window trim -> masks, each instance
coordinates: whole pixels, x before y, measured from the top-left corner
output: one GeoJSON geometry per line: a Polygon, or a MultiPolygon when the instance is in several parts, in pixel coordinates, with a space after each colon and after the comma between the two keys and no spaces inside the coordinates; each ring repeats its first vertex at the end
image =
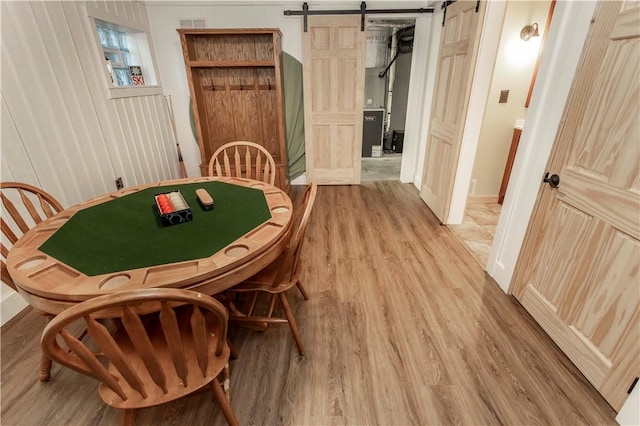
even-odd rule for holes
{"type": "Polygon", "coordinates": [[[148,26],[132,20],[106,12],[88,5],[85,6],[90,27],[95,46],[97,57],[99,59],[103,57],[103,47],[99,38],[96,23],[96,19],[145,33],[154,74],[157,83],[155,85],[135,86],[116,86],[111,83],[111,77],[105,60],[99,60],[100,67],[103,71],[104,76],[103,83],[107,91],[107,97],[111,99],[130,97],[159,95],[163,95],[157,64],[148,26]]]}

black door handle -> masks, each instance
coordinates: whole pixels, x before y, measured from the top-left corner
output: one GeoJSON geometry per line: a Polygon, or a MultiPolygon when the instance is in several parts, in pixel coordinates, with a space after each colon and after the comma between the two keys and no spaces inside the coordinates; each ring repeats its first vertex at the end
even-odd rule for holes
{"type": "Polygon", "coordinates": [[[557,188],[559,185],[560,181],[560,177],[556,174],[549,175],[549,172],[546,172],[543,182],[547,183],[553,188],[557,188]]]}

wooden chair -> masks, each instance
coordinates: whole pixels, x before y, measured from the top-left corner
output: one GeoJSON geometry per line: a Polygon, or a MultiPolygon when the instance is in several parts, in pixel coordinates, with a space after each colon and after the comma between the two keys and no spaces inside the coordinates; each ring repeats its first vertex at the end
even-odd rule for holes
{"type": "Polygon", "coordinates": [[[285,293],[295,285],[307,301],[309,297],[300,280],[300,266],[299,259],[304,239],[305,232],[317,193],[317,184],[311,183],[306,190],[302,201],[294,219],[294,232],[291,240],[284,252],[273,262],[262,271],[238,285],[228,290],[229,299],[233,301],[233,295],[245,294],[250,296],[244,307],[238,307],[235,302],[230,302],[230,321],[237,324],[260,330],[265,329],[268,324],[288,322],[300,354],[304,355],[304,348],[297,324],[285,293]],[[266,314],[260,316],[257,312],[262,306],[257,302],[260,294],[266,295],[268,299],[266,314]],[[276,299],[280,302],[285,318],[274,317],[276,299]]]}
{"type": "Polygon", "coordinates": [[[228,390],[228,371],[229,349],[226,342],[228,316],[224,306],[211,297],[190,290],[149,288],[119,292],[90,299],[66,310],[51,320],[44,330],[41,341],[43,350],[55,361],[100,381],[99,392],[101,398],[109,406],[124,410],[124,425],[133,424],[138,410],[176,400],[210,385],[228,424],[237,425],[238,421],[218,378],[221,373],[226,375],[225,386],[228,390]],[[89,334],[83,342],[77,339],[67,331],[79,321],[86,325],[89,334]],[[118,325],[114,334],[103,324],[110,321],[118,325]],[[62,341],[69,349],[60,346],[62,341]],[[93,353],[96,348],[100,354],[93,353]]]}
{"type": "MultiPolygon", "coordinates": [[[[53,196],[38,188],[27,184],[16,182],[0,182],[0,195],[3,207],[3,212],[1,221],[2,239],[0,243],[1,258],[1,280],[14,290],[18,291],[15,284],[8,273],[6,263],[6,258],[9,252],[9,244],[13,245],[24,233],[34,226],[62,211],[63,207],[53,196]]],[[[40,363],[39,380],[43,382],[49,380],[52,364],[51,360],[42,354],[40,363]]],[[[45,316],[47,322],[51,319],[52,315],[41,312],[37,312],[45,316]]]]}
{"type": "Polygon", "coordinates": [[[244,141],[234,141],[226,144],[217,149],[213,154],[209,162],[208,173],[209,176],[229,176],[242,177],[262,181],[274,185],[275,181],[275,163],[271,154],[262,146],[252,142],[244,141]]]}

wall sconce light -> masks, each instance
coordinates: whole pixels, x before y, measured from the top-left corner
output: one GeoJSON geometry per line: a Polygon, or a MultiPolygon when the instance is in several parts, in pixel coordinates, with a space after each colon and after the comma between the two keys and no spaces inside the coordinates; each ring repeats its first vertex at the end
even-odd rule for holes
{"type": "Polygon", "coordinates": [[[538,23],[533,23],[533,24],[525,26],[521,31],[520,36],[522,40],[527,41],[531,39],[533,37],[539,37],[538,23]]]}

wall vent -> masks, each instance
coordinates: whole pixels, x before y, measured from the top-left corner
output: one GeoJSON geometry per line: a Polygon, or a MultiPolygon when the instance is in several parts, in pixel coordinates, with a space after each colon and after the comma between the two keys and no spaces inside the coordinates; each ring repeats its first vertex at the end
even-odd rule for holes
{"type": "Polygon", "coordinates": [[[180,19],[180,28],[206,28],[206,22],[204,18],[182,18],[184,19],[180,19]]]}

